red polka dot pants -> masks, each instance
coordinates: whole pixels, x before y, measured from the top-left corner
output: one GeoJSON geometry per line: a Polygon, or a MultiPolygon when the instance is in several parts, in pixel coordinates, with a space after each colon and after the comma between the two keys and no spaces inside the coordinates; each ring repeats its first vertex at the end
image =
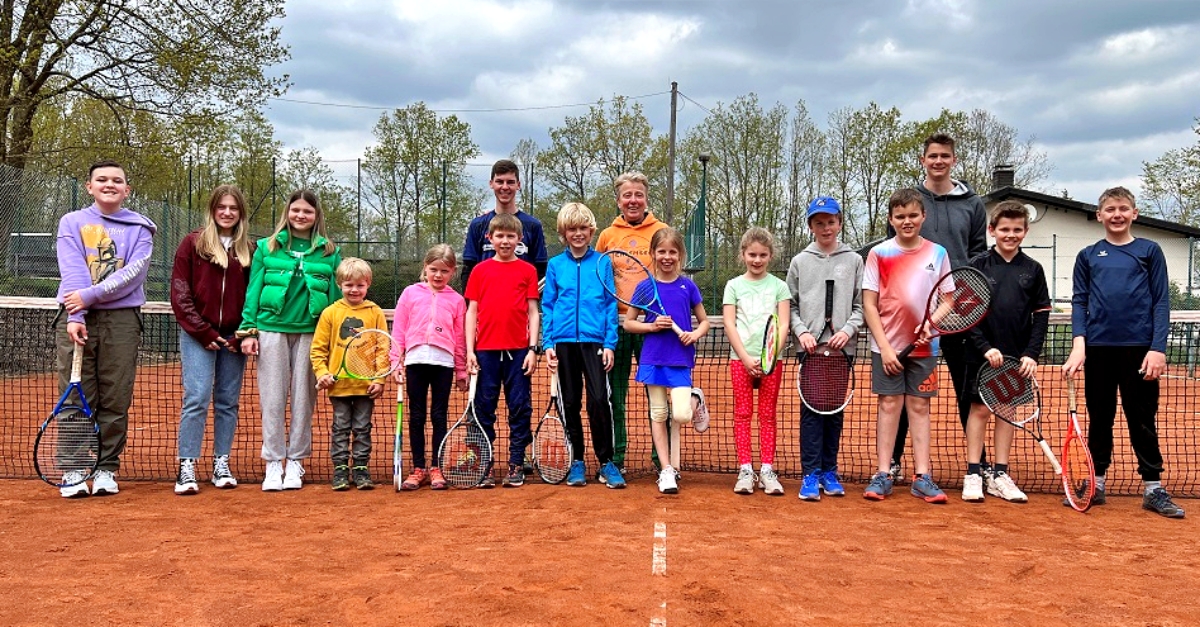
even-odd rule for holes
{"type": "MultiPolygon", "coordinates": [[[[731,380],[734,397],[734,432],[736,451],[739,465],[752,464],[751,427],[751,416],[753,408],[754,393],[753,386],[754,380],[740,360],[731,360],[730,365],[731,380]]],[[[761,464],[773,464],[776,446],[776,415],[778,395],[784,367],[781,362],[770,375],[764,377],[760,380],[758,392],[758,409],[761,464]]]]}

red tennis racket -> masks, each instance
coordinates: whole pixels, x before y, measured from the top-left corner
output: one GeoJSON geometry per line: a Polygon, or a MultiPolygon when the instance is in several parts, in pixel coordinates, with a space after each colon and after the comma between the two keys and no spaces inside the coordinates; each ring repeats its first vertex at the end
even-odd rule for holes
{"type": "MultiPolygon", "coordinates": [[[[961,267],[942,276],[935,285],[928,298],[925,319],[931,330],[930,338],[964,332],[979,324],[986,316],[989,311],[992,294],[991,283],[983,273],[971,267],[961,267]]],[[[902,360],[908,357],[918,345],[914,342],[904,349],[897,357],[902,360]]]]}

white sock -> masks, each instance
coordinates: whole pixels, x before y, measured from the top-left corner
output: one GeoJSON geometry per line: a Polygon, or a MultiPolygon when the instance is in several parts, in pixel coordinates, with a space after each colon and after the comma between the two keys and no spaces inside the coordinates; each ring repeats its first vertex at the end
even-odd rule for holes
{"type": "Polygon", "coordinates": [[[1144,494],[1148,495],[1156,489],[1160,489],[1162,486],[1160,481],[1145,481],[1144,494]]]}
{"type": "Polygon", "coordinates": [[[773,471],[773,467],[772,464],[765,464],[765,463],[761,465],[760,471],[765,473],[766,472],[773,471]]]}
{"type": "Polygon", "coordinates": [[[753,472],[753,468],[752,464],[744,464],[740,466],[740,470],[742,471],[746,471],[753,472]]]}
{"type": "Polygon", "coordinates": [[[1098,490],[1105,490],[1106,477],[1102,475],[1096,476],[1095,489],[1098,490]]]}

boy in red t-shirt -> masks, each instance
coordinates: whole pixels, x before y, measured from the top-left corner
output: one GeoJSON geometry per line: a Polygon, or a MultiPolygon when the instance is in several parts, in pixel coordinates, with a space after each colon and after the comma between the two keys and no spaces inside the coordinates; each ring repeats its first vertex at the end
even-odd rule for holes
{"type": "MultiPolygon", "coordinates": [[[[537,330],[540,326],[537,272],[533,265],[516,258],[516,248],[522,237],[522,223],[512,214],[497,214],[488,225],[488,237],[495,251],[495,256],[475,266],[468,280],[464,296],[469,300],[465,326],[468,371],[479,374],[475,407],[480,422],[491,440],[495,441],[496,410],[502,384],[509,413],[509,466],[502,484],[506,487],[518,487],[524,484],[523,463],[526,449],[531,441],[530,420],[532,413],[530,378],[537,366],[537,330]]],[[[494,480],[489,475],[479,486],[485,488],[494,487],[494,480]]]]}

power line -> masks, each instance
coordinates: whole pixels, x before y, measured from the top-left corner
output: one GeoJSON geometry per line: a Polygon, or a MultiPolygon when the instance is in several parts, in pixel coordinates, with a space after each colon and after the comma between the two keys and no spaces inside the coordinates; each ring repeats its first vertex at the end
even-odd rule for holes
{"type": "Polygon", "coordinates": [[[681,91],[677,93],[688,101],[697,106],[711,115],[713,114],[713,111],[701,104],[691,98],[681,91]]]}
{"type": "MultiPolygon", "coordinates": [[[[480,113],[513,112],[547,110],[579,107],[596,105],[596,101],[592,102],[524,107],[492,108],[430,109],[436,113],[480,113]]],[[[278,97],[274,97],[269,100],[299,104],[340,108],[391,111],[401,107],[385,107],[370,105],[362,105],[343,103],[324,102],[278,97]]],[[[629,100],[639,100],[669,94],[668,90],[647,94],[623,97],[629,100]]]]}

